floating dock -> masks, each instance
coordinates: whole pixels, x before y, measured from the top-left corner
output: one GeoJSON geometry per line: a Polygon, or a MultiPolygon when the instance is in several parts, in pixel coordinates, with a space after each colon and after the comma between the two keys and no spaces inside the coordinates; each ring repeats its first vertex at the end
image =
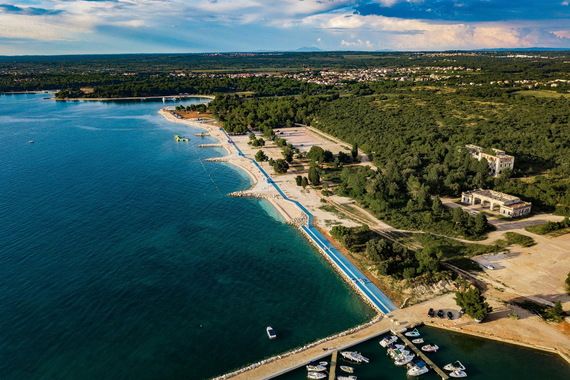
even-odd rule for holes
{"type": "Polygon", "coordinates": [[[199,147],[202,148],[214,148],[223,147],[223,145],[221,144],[200,144],[199,147]]]}
{"type": "Polygon", "coordinates": [[[419,349],[403,334],[399,332],[394,332],[395,335],[404,342],[405,345],[411,348],[418,357],[419,357],[431,368],[443,379],[445,380],[449,379],[449,375],[436,365],[424,352],[419,349]]]}

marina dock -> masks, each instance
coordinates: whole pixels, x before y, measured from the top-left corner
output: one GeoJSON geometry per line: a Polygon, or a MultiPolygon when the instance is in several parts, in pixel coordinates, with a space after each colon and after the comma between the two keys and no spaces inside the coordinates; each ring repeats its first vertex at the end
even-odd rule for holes
{"type": "Polygon", "coordinates": [[[436,365],[425,353],[419,349],[403,334],[399,332],[394,332],[397,337],[403,341],[405,345],[411,348],[418,357],[419,357],[431,368],[443,379],[445,380],[449,379],[449,375],[436,365]]]}
{"type": "Polygon", "coordinates": [[[336,377],[336,367],[337,363],[338,351],[334,351],[332,354],[330,366],[329,376],[328,379],[330,380],[334,380],[336,377]]]}

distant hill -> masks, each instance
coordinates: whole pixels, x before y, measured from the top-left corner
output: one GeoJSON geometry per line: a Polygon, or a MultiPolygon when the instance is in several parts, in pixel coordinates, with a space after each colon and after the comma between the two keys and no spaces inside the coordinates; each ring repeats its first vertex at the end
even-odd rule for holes
{"type": "Polygon", "coordinates": [[[317,47],[311,46],[313,47],[302,47],[295,50],[297,52],[319,52],[323,50],[317,47]]]}

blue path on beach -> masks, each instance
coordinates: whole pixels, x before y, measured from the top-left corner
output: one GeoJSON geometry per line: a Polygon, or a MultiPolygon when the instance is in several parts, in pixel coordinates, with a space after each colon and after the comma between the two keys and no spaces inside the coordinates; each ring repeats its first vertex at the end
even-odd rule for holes
{"type": "Polygon", "coordinates": [[[354,285],[365,297],[373,306],[386,315],[397,308],[388,297],[375,285],[338,250],[330,242],[313,224],[313,216],[310,211],[299,202],[288,197],[276,183],[272,179],[270,175],[253,159],[246,156],[230,137],[225,130],[221,129],[224,133],[229,141],[236,149],[239,155],[250,160],[260,171],[265,177],[267,182],[273,186],[284,199],[293,203],[307,215],[308,220],[307,225],[301,227],[307,235],[317,246],[354,285]]]}

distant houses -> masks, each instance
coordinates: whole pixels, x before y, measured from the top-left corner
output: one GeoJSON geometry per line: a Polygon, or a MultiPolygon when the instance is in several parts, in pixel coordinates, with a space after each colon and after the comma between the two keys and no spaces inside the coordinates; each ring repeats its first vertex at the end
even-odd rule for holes
{"type": "Polygon", "coordinates": [[[524,217],[530,214],[532,206],[531,202],[526,202],[515,196],[491,190],[478,189],[462,193],[461,200],[462,203],[470,205],[475,205],[479,204],[483,207],[487,207],[492,211],[496,211],[502,216],[510,218],[524,217]]]}
{"type": "Polygon", "coordinates": [[[515,157],[507,154],[503,151],[498,149],[493,148],[488,151],[481,147],[476,145],[469,144],[465,146],[469,153],[475,158],[480,161],[484,159],[488,162],[490,175],[497,177],[501,173],[507,170],[513,170],[515,157]]]}

